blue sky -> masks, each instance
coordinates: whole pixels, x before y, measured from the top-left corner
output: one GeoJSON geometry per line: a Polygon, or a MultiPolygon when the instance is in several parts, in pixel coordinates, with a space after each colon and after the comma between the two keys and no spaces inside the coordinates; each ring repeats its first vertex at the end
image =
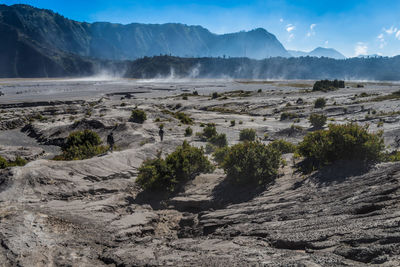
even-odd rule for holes
{"type": "Polygon", "coordinates": [[[170,0],[115,0],[109,1],[101,0],[6,0],[0,2],[7,4],[26,3],[37,7],[51,9],[71,19],[90,22],[99,21],[107,21],[127,24],[132,22],[149,23],[158,23],[177,22],[192,25],[201,25],[215,33],[225,33],[262,27],[275,34],[287,49],[309,51],[319,46],[334,48],[349,57],[361,54],[377,54],[387,56],[400,55],[400,1],[394,0],[366,0],[362,1],[350,0],[277,0],[273,1],[263,0],[224,0],[216,1],[204,0],[200,1],[170,0]]]}

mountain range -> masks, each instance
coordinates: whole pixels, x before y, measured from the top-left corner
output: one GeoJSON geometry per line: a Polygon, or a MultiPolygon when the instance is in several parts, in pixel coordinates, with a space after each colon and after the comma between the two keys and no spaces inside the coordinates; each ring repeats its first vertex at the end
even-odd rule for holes
{"type": "Polygon", "coordinates": [[[324,57],[338,59],[345,59],[346,57],[342,54],[336,50],[332,48],[328,48],[318,47],[317,48],[309,52],[298,51],[292,50],[288,50],[289,53],[294,57],[304,57],[308,56],[313,57],[324,57]]]}
{"type": "Polygon", "coordinates": [[[92,75],[104,70],[108,72],[121,74],[126,77],[149,78],[168,75],[173,69],[178,76],[203,77],[219,77],[271,79],[275,78],[290,79],[320,79],[331,78],[354,79],[400,80],[400,75],[396,70],[400,68],[400,57],[387,58],[383,57],[356,58],[346,59],[337,50],[319,47],[310,52],[287,51],[274,35],[261,28],[229,34],[217,35],[200,26],[190,26],[175,23],[163,24],[143,24],[135,23],[126,25],[103,22],[91,23],[73,21],[49,10],[35,8],[27,5],[0,5],[0,77],[59,77],[92,75]]]}

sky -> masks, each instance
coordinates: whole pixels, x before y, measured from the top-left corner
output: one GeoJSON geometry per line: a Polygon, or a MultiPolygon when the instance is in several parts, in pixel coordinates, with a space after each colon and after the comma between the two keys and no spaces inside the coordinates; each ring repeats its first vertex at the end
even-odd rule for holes
{"type": "Polygon", "coordinates": [[[191,25],[200,25],[215,33],[220,34],[252,29],[262,27],[276,36],[286,49],[293,50],[310,51],[317,47],[334,48],[346,56],[351,57],[362,55],[375,55],[392,56],[400,54],[400,1],[394,0],[366,0],[362,1],[350,0],[255,0],[240,1],[236,0],[200,0],[196,1],[180,0],[85,0],[0,0],[1,3],[8,5],[22,3],[31,5],[36,7],[50,9],[70,19],[89,22],[102,21],[127,24],[135,22],[142,23],[164,23],[173,22],[191,25]]]}

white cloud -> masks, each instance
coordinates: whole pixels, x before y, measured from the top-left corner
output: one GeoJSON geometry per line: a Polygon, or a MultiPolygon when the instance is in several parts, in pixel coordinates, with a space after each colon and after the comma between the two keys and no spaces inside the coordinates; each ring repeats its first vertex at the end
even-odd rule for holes
{"type": "Polygon", "coordinates": [[[293,33],[292,33],[289,35],[288,42],[291,42],[294,38],[295,37],[293,33]]]}
{"type": "Polygon", "coordinates": [[[380,49],[383,49],[387,44],[386,40],[385,42],[384,34],[382,33],[378,35],[377,38],[380,43],[379,46],[380,49]]]}
{"type": "Polygon", "coordinates": [[[281,17],[279,21],[282,23],[284,21],[283,17],[282,19],[281,17]]]}
{"type": "Polygon", "coordinates": [[[388,29],[383,28],[383,32],[384,30],[388,35],[392,35],[392,34],[397,32],[397,28],[393,26],[392,26],[388,29]]]}
{"type": "Polygon", "coordinates": [[[355,47],[355,56],[366,55],[367,55],[368,51],[368,47],[367,44],[366,44],[362,42],[358,42],[355,47]]]}
{"type": "Polygon", "coordinates": [[[325,46],[326,47],[329,43],[329,41],[327,40],[324,42],[325,46]]]}
{"type": "Polygon", "coordinates": [[[396,38],[400,40],[400,30],[397,31],[395,37],[396,35],[396,38]]]}
{"type": "Polygon", "coordinates": [[[289,23],[286,27],[286,31],[290,33],[291,32],[294,30],[295,30],[296,27],[294,25],[290,24],[289,23]]]}
{"type": "Polygon", "coordinates": [[[306,36],[309,37],[313,36],[315,35],[315,31],[314,29],[316,26],[316,24],[311,24],[310,27],[310,31],[307,32],[306,36]]]}

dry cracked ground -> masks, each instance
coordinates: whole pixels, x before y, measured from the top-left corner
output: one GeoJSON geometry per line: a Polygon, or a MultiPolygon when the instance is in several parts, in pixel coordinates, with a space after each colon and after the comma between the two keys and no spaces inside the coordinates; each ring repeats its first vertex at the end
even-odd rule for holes
{"type": "Polygon", "coordinates": [[[348,83],[346,88],[326,93],[309,91],[314,81],[154,81],[2,80],[0,86],[5,95],[0,97],[0,155],[10,160],[20,155],[30,161],[26,166],[9,168],[0,171],[0,266],[289,266],[400,266],[400,163],[381,163],[368,170],[360,170],[350,163],[339,163],[309,175],[303,175],[295,170],[293,154],[285,154],[286,163],[276,181],[259,190],[249,187],[235,188],[228,184],[222,169],[216,169],[215,173],[199,175],[177,194],[167,199],[155,194],[143,193],[135,183],[138,168],[144,159],[154,157],[159,149],[165,154],[171,152],[185,139],[195,146],[206,146],[196,136],[184,137],[185,126],[174,116],[174,112],[183,112],[194,119],[193,132],[200,132],[203,124],[216,123],[218,132],[227,134],[229,144],[238,143],[240,129],[254,128],[264,143],[281,137],[297,144],[310,129],[307,117],[314,112],[327,114],[331,123],[354,121],[361,124],[369,123],[371,131],[383,130],[387,150],[396,149],[400,128],[399,98],[389,96],[400,89],[400,85],[388,83],[348,83]],[[65,162],[49,160],[60,151],[59,147],[71,131],[93,129],[105,140],[109,132],[114,131],[117,151],[86,160],[65,162]],[[148,118],[144,124],[129,122],[130,111],[137,106],[147,112],[148,118]],[[313,102],[318,96],[327,99],[327,107],[314,110],[313,102]],[[165,140],[161,143],[158,136],[158,126],[161,122],[165,125],[165,140]],[[283,112],[296,115],[281,121],[283,112]],[[211,92],[220,92],[219,98],[211,99],[211,92]],[[199,96],[182,96],[197,91],[199,96]],[[231,126],[231,120],[235,120],[235,126],[231,126]]]}

